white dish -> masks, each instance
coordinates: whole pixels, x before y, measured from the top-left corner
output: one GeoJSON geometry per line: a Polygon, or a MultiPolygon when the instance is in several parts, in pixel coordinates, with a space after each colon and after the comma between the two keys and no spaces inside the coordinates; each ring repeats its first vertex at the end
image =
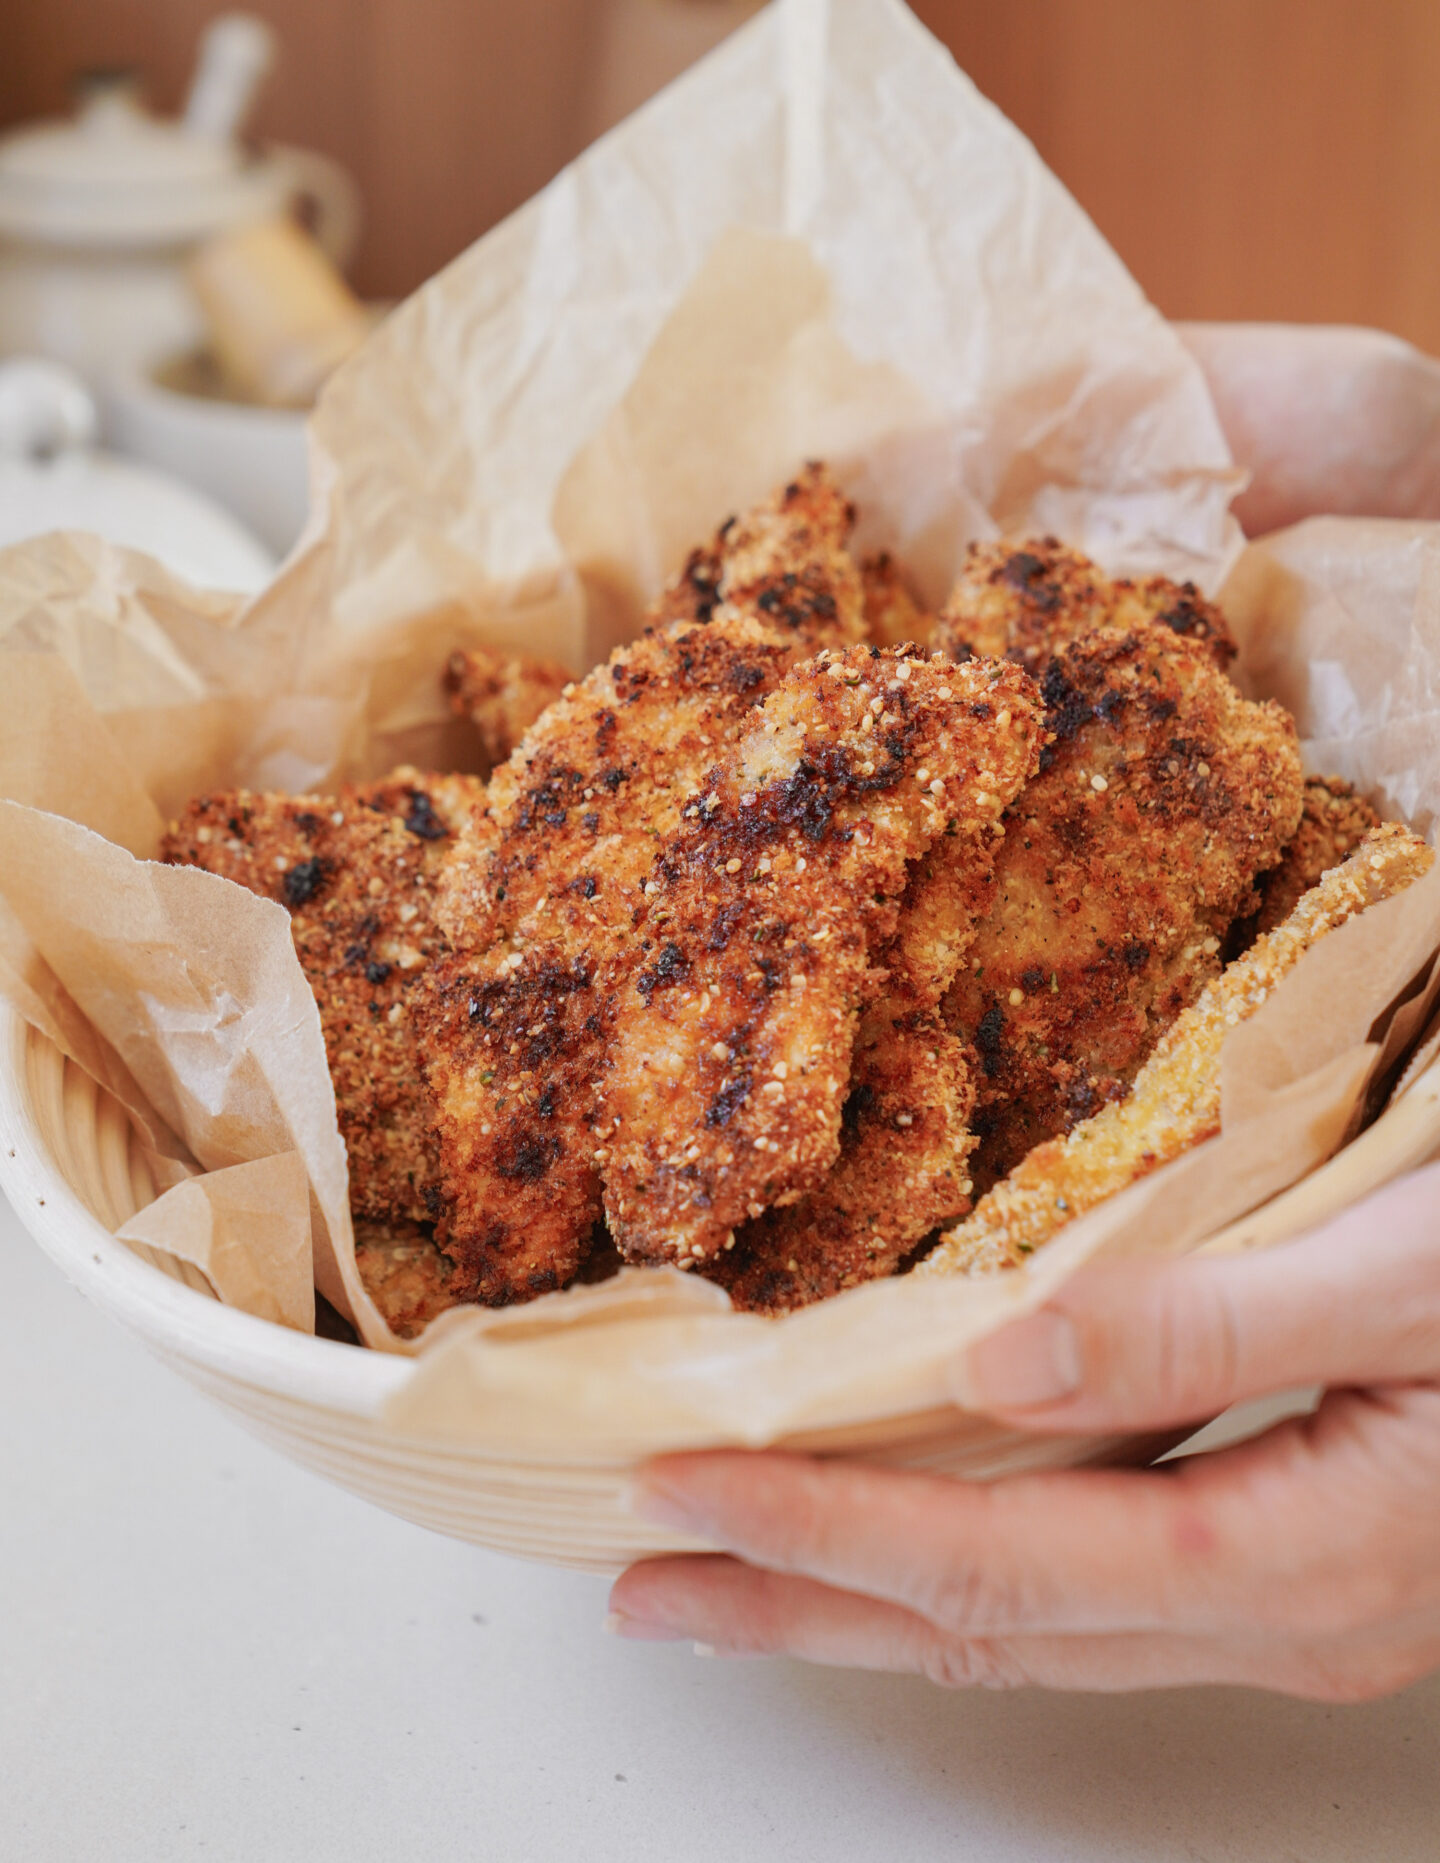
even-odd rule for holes
{"type": "Polygon", "coordinates": [[[182,358],[155,367],[127,366],[109,374],[100,395],[105,437],[119,452],[182,480],[216,500],[259,537],[278,558],[286,555],[301,531],[308,509],[308,465],[305,415],[300,412],[252,406],[201,391],[207,385],[198,358],[182,358]]]}

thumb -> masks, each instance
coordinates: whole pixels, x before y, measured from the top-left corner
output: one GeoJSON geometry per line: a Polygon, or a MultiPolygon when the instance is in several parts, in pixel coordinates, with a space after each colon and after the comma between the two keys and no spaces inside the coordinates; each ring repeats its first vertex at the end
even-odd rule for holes
{"type": "Polygon", "coordinates": [[[1155,1261],[1133,1258],[1094,1263],[1076,1272],[1044,1308],[975,1343],[955,1371],[956,1402],[1032,1427],[1063,1431],[1159,1427],[1211,1417],[1235,1402],[1308,1384],[1337,1386],[1440,1380],[1440,1168],[1431,1167],[1392,1185],[1296,1242],[1252,1255],[1155,1261]]]}

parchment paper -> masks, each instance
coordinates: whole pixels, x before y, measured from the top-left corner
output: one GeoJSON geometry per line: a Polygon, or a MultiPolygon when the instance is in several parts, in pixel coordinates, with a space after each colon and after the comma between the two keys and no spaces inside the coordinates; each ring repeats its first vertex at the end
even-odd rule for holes
{"type": "MultiPolygon", "coordinates": [[[[243,784],[298,790],[387,768],[401,756],[450,768],[464,752],[438,681],[450,649],[480,639],[585,665],[634,621],[687,546],[815,453],[830,456],[862,508],[861,545],[899,549],[935,600],[972,536],[1054,529],[1113,569],[1164,570],[1216,587],[1236,558],[1227,502],[1238,483],[1196,366],[1059,184],[896,0],[788,1],[764,14],[403,306],[328,386],[312,428],[312,523],[273,587],[252,604],[188,589],[147,561],[86,538],[53,537],[0,553],[0,779],[0,988],[135,1110],[155,1146],[195,1169],[126,1229],[201,1266],[222,1298],[304,1325],[294,1213],[297,1157],[309,1182],[315,1282],[375,1346],[402,1352],[359,1287],[319,1023],[280,909],[209,875],[150,865],[161,820],[194,791],[243,784]]],[[[745,1440],[931,1407],[961,1341],[1032,1302],[1098,1248],[1184,1248],[1306,1171],[1338,1144],[1376,1066],[1391,1010],[1440,946],[1440,886],[1427,883],[1316,948],[1227,1051],[1225,1133],[1070,1228],[1024,1272],[986,1283],[880,1282],[778,1323],[730,1313],[717,1288],[674,1272],[635,1272],[499,1314],[465,1310],[437,1321],[393,1414],[416,1433],[459,1432],[515,1455],[745,1440]]],[[[1296,531],[1243,558],[1229,584],[1249,680],[1295,706],[1313,756],[1424,826],[1440,808],[1440,778],[1421,714],[1440,670],[1431,530],[1340,526],[1296,531]]]]}

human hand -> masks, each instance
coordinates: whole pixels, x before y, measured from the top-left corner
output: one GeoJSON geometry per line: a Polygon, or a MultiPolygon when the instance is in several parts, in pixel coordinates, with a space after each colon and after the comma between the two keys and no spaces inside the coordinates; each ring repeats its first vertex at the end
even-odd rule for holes
{"type": "Polygon", "coordinates": [[[1235,460],[1252,472],[1252,482],[1233,507],[1245,531],[1252,536],[1322,513],[1440,519],[1440,363],[1393,336],[1371,329],[1336,326],[1217,323],[1178,325],[1178,333],[1200,362],[1235,460]]]}
{"type": "Polygon", "coordinates": [[[1142,1431],[1199,1420],[1253,1396],[1314,1383],[1330,1389],[1319,1410],[1241,1446],[1148,1471],[1071,1471],[1010,1478],[989,1486],[789,1455],[721,1452],[660,1458],[642,1472],[634,1501],[641,1515],[707,1539],[735,1554],[661,1558],[630,1568],[612,1590],[613,1628],[643,1640],[691,1638],[725,1653],[784,1653],[824,1663],[918,1672],[942,1683],[1111,1690],[1208,1682],[1242,1683],[1325,1700],[1358,1700],[1402,1687],[1440,1662],[1440,1166],[1399,1181],[1301,1241],[1251,1256],[1098,1263],[1072,1277],[1044,1309],[982,1342],[955,1371],[957,1400],[1021,1428],[1060,1432],[1142,1431]]]}

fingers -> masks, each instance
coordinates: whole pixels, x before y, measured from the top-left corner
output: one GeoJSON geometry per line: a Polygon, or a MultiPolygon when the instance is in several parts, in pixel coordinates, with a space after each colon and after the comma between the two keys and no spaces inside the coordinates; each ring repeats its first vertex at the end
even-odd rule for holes
{"type": "Polygon", "coordinates": [[[1157,1262],[1126,1260],[1091,1264],[1060,1288],[1046,1308],[977,1343],[955,1372],[957,1401],[1033,1428],[1083,1432],[1160,1427],[1203,1419],[1248,1398],[1307,1384],[1346,1385],[1440,1378],[1440,1171],[1434,1167],[1402,1180],[1298,1242],[1252,1255],[1157,1262]]]}
{"type": "Polygon", "coordinates": [[[1178,331],[1204,370],[1223,430],[1238,463],[1252,470],[1252,484],[1236,503],[1236,516],[1252,536],[1321,513],[1428,519],[1440,516],[1440,365],[1399,339],[1378,331],[1340,327],[1221,323],[1181,325],[1178,331]]]}
{"type": "Polygon", "coordinates": [[[752,1567],[865,1596],[965,1641],[1124,1633],[1306,1641],[1378,1634],[1387,1624],[1427,1622],[1440,1631],[1440,1573],[1434,1561],[1434,1505],[1440,1490],[1440,1391],[1418,1388],[1393,1394],[1338,1393],[1312,1418],[1286,1425],[1231,1451],[1174,1465],[1170,1472],[1076,1471],[1013,1478],[988,1486],[849,1463],[771,1454],[719,1453],[661,1458],[644,1469],[635,1496],[636,1511],[738,1554],[752,1567]]]}
{"type": "Polygon", "coordinates": [[[1170,1476],[1101,1471],[1015,1478],[992,1486],[795,1456],[716,1453],[662,1458],[646,1467],[635,1497],[637,1512],[713,1542],[772,1572],[799,1575],[918,1614],[936,1626],[969,1636],[1165,1628],[1209,1628],[1224,1615],[1236,1560],[1170,1476]]]}
{"type": "MultiPolygon", "coordinates": [[[[654,1560],[629,1569],[611,1591],[612,1622],[620,1635],[646,1639],[693,1639],[705,1650],[727,1655],[785,1655],[825,1665],[918,1674],[946,1687],[1011,1688],[1031,1684],[1066,1690],[1112,1691],[1209,1683],[1245,1684],[1326,1700],[1359,1700],[1403,1686],[1424,1672],[1428,1653],[1414,1644],[1368,1651],[1341,1646],[1308,1648],[1277,1639],[1188,1637],[1171,1634],[990,1638],[949,1634],[915,1613],[806,1579],[755,1569],[734,1559],[712,1556],[654,1560]]],[[[1440,1654],[1440,1639],[1429,1645],[1428,1661],[1440,1654]]]]}

